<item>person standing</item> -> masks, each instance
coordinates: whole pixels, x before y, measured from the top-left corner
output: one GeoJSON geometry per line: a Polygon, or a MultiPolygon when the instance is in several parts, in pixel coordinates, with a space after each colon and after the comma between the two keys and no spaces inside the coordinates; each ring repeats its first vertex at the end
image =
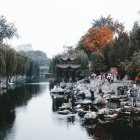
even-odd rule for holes
{"type": "Polygon", "coordinates": [[[134,96],[133,101],[133,106],[136,107],[137,106],[136,99],[134,96]]]}
{"type": "Polygon", "coordinates": [[[137,87],[137,83],[135,82],[134,81],[133,88],[135,89],[137,87]]]}

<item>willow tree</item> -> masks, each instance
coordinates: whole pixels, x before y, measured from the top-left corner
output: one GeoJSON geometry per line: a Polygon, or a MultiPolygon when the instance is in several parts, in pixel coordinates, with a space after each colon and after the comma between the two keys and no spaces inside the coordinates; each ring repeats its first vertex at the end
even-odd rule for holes
{"type": "Polygon", "coordinates": [[[6,75],[7,83],[8,85],[8,80],[9,80],[11,76],[15,75],[17,63],[16,56],[16,51],[13,49],[9,48],[8,50],[7,48],[5,61],[6,63],[6,75]]]}
{"type": "Polygon", "coordinates": [[[33,77],[38,77],[39,75],[39,65],[37,61],[31,60],[30,62],[29,69],[27,71],[26,75],[30,77],[35,76],[33,77]]]}
{"type": "Polygon", "coordinates": [[[38,62],[28,57],[25,52],[18,52],[16,56],[17,61],[16,74],[17,75],[23,75],[21,76],[26,75],[30,77],[31,76],[38,76],[39,72],[39,66],[38,62]]]}
{"type": "Polygon", "coordinates": [[[16,54],[17,64],[16,71],[16,75],[22,75],[22,69],[21,71],[22,67],[22,63],[21,65],[22,62],[21,59],[21,55],[18,53],[16,54]]]}
{"type": "Polygon", "coordinates": [[[0,82],[2,78],[6,76],[6,57],[7,51],[9,48],[7,45],[1,44],[0,45],[0,82]]]}
{"type": "Polygon", "coordinates": [[[25,53],[21,52],[16,54],[17,64],[16,71],[16,75],[26,75],[27,71],[29,70],[30,66],[31,59],[28,57],[27,57],[25,53]]]}
{"type": "Polygon", "coordinates": [[[21,67],[20,71],[21,75],[26,75],[26,74],[30,67],[31,59],[25,55],[27,54],[23,52],[20,52],[20,69],[21,67]],[[24,65],[23,66],[23,64],[24,64],[24,65]]]}
{"type": "Polygon", "coordinates": [[[5,76],[6,68],[5,60],[3,55],[1,51],[0,53],[0,80],[1,82],[1,77],[4,77],[5,76]]]}

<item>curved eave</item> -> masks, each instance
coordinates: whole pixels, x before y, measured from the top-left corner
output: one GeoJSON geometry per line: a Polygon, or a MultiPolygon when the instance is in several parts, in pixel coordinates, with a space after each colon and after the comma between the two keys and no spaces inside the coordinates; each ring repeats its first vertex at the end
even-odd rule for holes
{"type": "Polygon", "coordinates": [[[80,65],[67,64],[63,65],[64,64],[60,64],[56,65],[57,67],[65,69],[66,68],[70,68],[75,69],[80,68],[80,65]]]}
{"type": "Polygon", "coordinates": [[[74,68],[75,69],[80,68],[80,65],[74,65],[70,64],[70,68],[74,68]]]}
{"type": "Polygon", "coordinates": [[[67,64],[65,65],[59,64],[55,66],[58,66],[56,67],[63,68],[68,68],[70,66],[67,64]]]}
{"type": "Polygon", "coordinates": [[[72,61],[76,59],[78,57],[75,55],[65,55],[67,56],[63,56],[60,58],[64,61],[71,60],[72,61]]]}

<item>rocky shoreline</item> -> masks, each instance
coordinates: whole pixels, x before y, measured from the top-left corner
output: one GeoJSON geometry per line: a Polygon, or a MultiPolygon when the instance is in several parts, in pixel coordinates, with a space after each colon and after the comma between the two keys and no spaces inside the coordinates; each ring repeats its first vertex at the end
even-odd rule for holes
{"type": "Polygon", "coordinates": [[[140,123],[140,116],[139,118],[140,112],[140,86],[135,84],[133,81],[125,80],[119,80],[115,79],[112,83],[105,78],[101,78],[100,76],[95,77],[88,77],[74,83],[65,83],[63,82],[56,85],[55,85],[53,89],[51,89],[51,95],[53,100],[61,99],[63,98],[64,99],[62,103],[57,110],[58,114],[68,115],[78,114],[79,117],[87,123],[88,122],[95,122],[95,119],[96,120],[101,123],[111,122],[118,121],[123,119],[126,120],[130,120],[134,124],[138,124],[140,123]],[[135,122],[139,122],[139,123],[135,123],[135,122]]]}

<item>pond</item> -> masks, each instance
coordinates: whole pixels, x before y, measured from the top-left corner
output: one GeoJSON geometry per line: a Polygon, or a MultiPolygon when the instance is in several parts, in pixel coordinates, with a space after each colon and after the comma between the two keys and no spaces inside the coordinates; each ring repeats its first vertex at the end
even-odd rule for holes
{"type": "Polygon", "coordinates": [[[8,90],[3,93],[1,90],[0,95],[0,140],[60,140],[87,140],[91,139],[96,140],[121,140],[140,139],[140,135],[137,135],[137,129],[123,129],[125,130],[122,134],[122,130],[120,129],[120,125],[115,125],[103,123],[99,123],[86,125],[83,124],[81,118],[78,117],[78,115],[73,115],[72,119],[68,116],[58,114],[57,111],[58,107],[64,102],[61,100],[52,99],[50,93],[49,86],[49,82],[43,82],[41,83],[34,83],[21,85],[14,88],[8,90]]]}

